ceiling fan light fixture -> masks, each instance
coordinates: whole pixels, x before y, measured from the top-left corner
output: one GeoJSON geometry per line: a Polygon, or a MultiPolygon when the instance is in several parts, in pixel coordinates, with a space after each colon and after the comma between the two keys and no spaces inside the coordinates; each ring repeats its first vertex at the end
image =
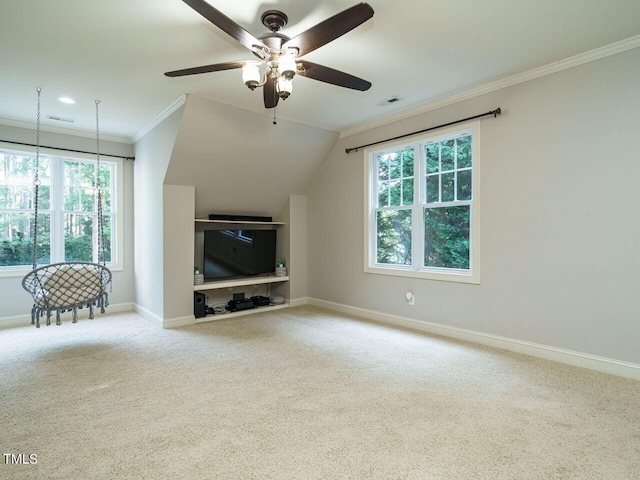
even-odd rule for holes
{"type": "Polygon", "coordinates": [[[294,77],[297,69],[295,58],[293,55],[288,53],[288,54],[283,55],[279,58],[277,71],[280,77],[290,80],[294,77]]]}
{"type": "Polygon", "coordinates": [[[242,69],[242,75],[243,81],[248,88],[252,90],[259,86],[260,80],[261,78],[259,69],[257,65],[253,64],[245,64],[242,69]]]}
{"type": "Polygon", "coordinates": [[[290,95],[292,93],[293,83],[291,79],[287,79],[283,77],[279,77],[277,81],[276,89],[279,97],[285,101],[290,95]]]}

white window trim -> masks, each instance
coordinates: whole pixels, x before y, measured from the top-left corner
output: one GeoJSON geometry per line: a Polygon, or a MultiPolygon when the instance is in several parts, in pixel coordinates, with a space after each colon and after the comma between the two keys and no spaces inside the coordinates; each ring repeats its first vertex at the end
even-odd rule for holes
{"type": "MultiPolygon", "coordinates": [[[[480,188],[481,168],[480,147],[481,143],[480,134],[480,121],[475,121],[431,132],[427,135],[419,134],[408,138],[371,147],[364,150],[364,202],[365,209],[364,222],[364,273],[473,284],[480,284],[480,268],[481,236],[480,219],[481,193],[480,188]],[[470,258],[471,262],[469,271],[461,271],[454,269],[422,268],[400,265],[386,265],[374,264],[374,256],[376,251],[375,232],[375,205],[374,192],[376,192],[375,179],[372,173],[373,164],[372,153],[387,150],[395,150],[402,146],[426,141],[430,139],[454,134],[464,130],[471,130],[473,135],[472,150],[473,165],[472,176],[471,228],[470,258]]],[[[412,256],[416,254],[423,255],[423,245],[417,245],[415,241],[412,246],[413,252],[412,256]]],[[[422,162],[416,162],[414,176],[424,175],[422,162]]],[[[412,225],[421,225],[423,219],[419,218],[413,218],[412,225]]],[[[420,196],[413,200],[419,203],[424,193],[420,191],[420,196]]],[[[415,217],[418,209],[413,209],[415,217]]]]}
{"type": "MultiPolygon", "coordinates": [[[[112,254],[112,262],[107,263],[107,267],[113,272],[124,270],[124,256],[123,252],[124,238],[124,217],[123,213],[124,207],[124,160],[120,158],[105,160],[100,161],[107,161],[116,164],[116,182],[114,194],[112,198],[116,198],[117,202],[113,207],[112,213],[115,217],[114,225],[116,230],[112,254]]],[[[71,156],[65,154],[61,154],[59,150],[52,149],[40,148],[40,154],[46,156],[52,156],[74,160],[80,160],[84,161],[89,160],[95,161],[96,157],[89,154],[75,153],[71,156]]],[[[0,278],[18,277],[25,276],[28,272],[32,271],[32,266],[0,266],[0,278]]],[[[0,143],[0,147],[4,150],[22,154],[26,153],[34,155],[36,152],[35,147],[25,146],[18,150],[9,147],[9,145],[0,143]]],[[[44,264],[39,264],[39,266],[44,266],[44,264]]]]}

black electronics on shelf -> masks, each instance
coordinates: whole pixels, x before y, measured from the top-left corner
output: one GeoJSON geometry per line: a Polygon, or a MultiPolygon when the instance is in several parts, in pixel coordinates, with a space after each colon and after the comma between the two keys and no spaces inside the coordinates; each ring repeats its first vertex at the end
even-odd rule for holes
{"type": "Polygon", "coordinates": [[[251,299],[245,299],[241,300],[230,300],[225,308],[229,311],[234,312],[246,310],[255,308],[255,306],[251,299]]]}
{"type": "Polygon", "coordinates": [[[201,318],[205,317],[207,313],[206,298],[205,294],[198,292],[194,292],[194,314],[195,318],[201,318]]]}
{"type": "Polygon", "coordinates": [[[250,299],[254,305],[254,306],[258,307],[271,305],[270,304],[270,302],[269,297],[263,296],[258,296],[252,296],[250,299]]]}

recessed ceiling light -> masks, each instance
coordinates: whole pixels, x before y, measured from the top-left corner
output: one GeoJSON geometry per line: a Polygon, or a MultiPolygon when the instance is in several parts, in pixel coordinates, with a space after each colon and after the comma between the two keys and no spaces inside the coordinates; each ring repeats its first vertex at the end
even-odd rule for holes
{"type": "Polygon", "coordinates": [[[62,97],[58,97],[57,100],[63,103],[69,104],[73,104],[77,103],[76,100],[73,99],[69,97],[64,97],[64,96],[62,97]]]}

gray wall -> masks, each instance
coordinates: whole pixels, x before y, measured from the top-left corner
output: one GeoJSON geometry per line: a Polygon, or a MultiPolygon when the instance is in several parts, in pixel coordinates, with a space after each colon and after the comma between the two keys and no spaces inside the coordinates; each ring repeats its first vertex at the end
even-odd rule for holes
{"type": "Polygon", "coordinates": [[[277,125],[273,125],[269,112],[261,114],[233,107],[189,94],[180,130],[173,151],[165,180],[167,184],[196,186],[196,216],[205,217],[210,213],[249,214],[275,216],[279,214],[291,194],[305,194],[313,178],[338,137],[338,133],[279,119],[277,125]]]}
{"type": "Polygon", "coordinates": [[[308,200],[306,196],[296,195],[291,197],[290,201],[289,230],[290,234],[289,243],[289,255],[287,259],[288,274],[290,277],[290,298],[293,302],[304,299],[308,296],[308,209],[307,204],[308,200]]]}
{"type": "MultiPolygon", "coordinates": [[[[113,291],[110,296],[110,301],[112,305],[133,303],[135,298],[133,264],[134,260],[133,247],[133,161],[123,161],[123,192],[124,202],[122,206],[123,224],[123,247],[124,251],[122,269],[113,270],[113,291]]],[[[29,270],[25,270],[16,276],[6,277],[0,277],[0,318],[26,316],[30,315],[32,300],[28,293],[21,288],[22,277],[29,270]]],[[[41,145],[87,151],[95,151],[95,138],[77,136],[45,131],[41,131],[41,145]]],[[[0,139],[11,141],[27,143],[35,143],[35,130],[5,125],[0,125],[0,139]]],[[[131,144],[105,140],[101,139],[100,148],[101,153],[128,156],[133,156],[133,148],[131,144]]],[[[82,158],[92,158],[74,153],[54,150],[42,149],[40,153],[82,158]]],[[[0,142],[1,148],[23,151],[35,151],[34,148],[0,142]]]]}
{"type": "Polygon", "coordinates": [[[163,283],[163,289],[155,289],[156,297],[164,292],[164,306],[162,311],[154,309],[153,314],[162,318],[165,326],[184,324],[193,312],[192,284],[193,264],[202,265],[203,234],[193,235],[193,217],[205,217],[210,213],[266,215],[285,220],[289,224],[278,231],[279,255],[288,259],[292,284],[274,285],[274,292],[290,297],[295,294],[297,299],[306,297],[307,273],[306,236],[306,197],[303,196],[338,137],[338,133],[289,121],[279,120],[277,125],[273,125],[270,113],[258,114],[195,96],[188,95],[164,179],[166,203],[169,195],[173,198],[172,205],[164,205],[164,220],[172,223],[164,228],[164,249],[164,281],[155,276],[153,281],[163,283]],[[195,205],[189,209],[190,195],[195,195],[195,205]],[[191,240],[191,249],[183,242],[191,240]]]}
{"type": "Polygon", "coordinates": [[[195,189],[191,186],[178,186],[165,184],[163,190],[163,219],[164,225],[163,242],[163,293],[164,310],[163,315],[163,323],[189,320],[193,319],[194,227],[195,189]]]}
{"type": "Polygon", "coordinates": [[[136,157],[134,174],[135,182],[135,254],[135,267],[136,303],[139,312],[154,320],[161,320],[164,314],[163,261],[164,254],[163,247],[163,193],[163,183],[183,113],[185,107],[180,107],[135,144],[136,157]]]}
{"type": "Polygon", "coordinates": [[[637,219],[640,157],[636,143],[640,129],[640,49],[635,49],[339,140],[308,193],[309,267],[309,296],[322,300],[565,349],[640,364],[640,254],[640,223],[637,219]],[[492,110],[497,107],[504,109],[501,117],[481,121],[481,183],[482,277],[480,285],[401,278],[364,273],[364,170],[362,153],[345,154],[345,149],[492,110]],[[404,296],[409,289],[416,294],[416,306],[408,306],[404,296]]]}
{"type": "Polygon", "coordinates": [[[286,262],[287,274],[290,278],[289,282],[272,284],[273,294],[282,295],[294,305],[306,302],[308,278],[308,271],[307,234],[308,230],[307,219],[307,197],[303,195],[291,195],[284,208],[276,220],[287,224],[278,229],[277,246],[277,260],[283,258],[286,262]]]}
{"type": "MultiPolygon", "coordinates": [[[[189,95],[185,105],[171,115],[136,143],[135,196],[136,301],[138,311],[150,319],[166,326],[175,326],[189,322],[193,312],[192,284],[194,263],[201,263],[201,255],[193,250],[202,246],[201,236],[194,237],[194,216],[204,216],[213,212],[277,216],[286,208],[291,194],[305,192],[338,137],[338,133],[287,121],[280,121],[274,126],[270,117],[189,95]]],[[[306,297],[306,217],[306,198],[295,195],[296,245],[293,253],[301,259],[297,264],[299,283],[296,292],[306,297]]]]}

